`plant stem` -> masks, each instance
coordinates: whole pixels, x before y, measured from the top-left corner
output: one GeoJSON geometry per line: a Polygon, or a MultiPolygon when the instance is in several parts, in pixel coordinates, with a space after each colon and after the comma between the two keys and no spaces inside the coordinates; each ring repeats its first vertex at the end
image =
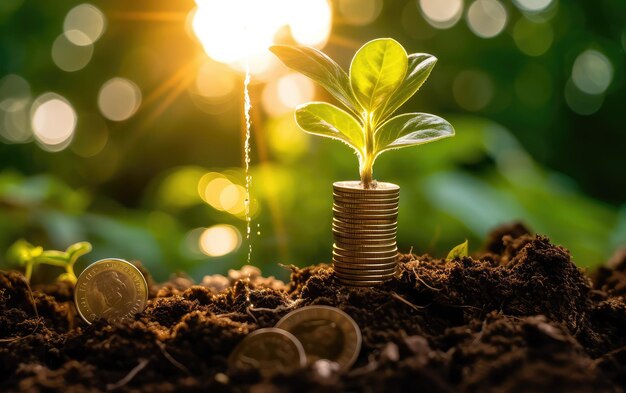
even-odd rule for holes
{"type": "Polygon", "coordinates": [[[364,127],[365,141],[365,147],[364,156],[360,163],[360,172],[361,182],[364,188],[368,189],[372,188],[373,182],[373,173],[374,151],[374,140],[373,129],[371,120],[371,116],[367,116],[364,127]]]}

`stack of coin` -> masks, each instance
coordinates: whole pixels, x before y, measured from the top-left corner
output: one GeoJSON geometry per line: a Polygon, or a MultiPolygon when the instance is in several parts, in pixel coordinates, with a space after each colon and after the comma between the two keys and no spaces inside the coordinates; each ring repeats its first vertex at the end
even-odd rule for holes
{"type": "Polygon", "coordinates": [[[381,182],[377,183],[375,188],[364,189],[358,181],[345,181],[333,183],[333,222],[332,226],[334,238],[333,253],[333,263],[336,277],[344,284],[355,286],[367,286],[378,285],[393,277],[396,271],[397,263],[397,247],[396,243],[397,221],[399,202],[399,186],[394,184],[381,182]]]}

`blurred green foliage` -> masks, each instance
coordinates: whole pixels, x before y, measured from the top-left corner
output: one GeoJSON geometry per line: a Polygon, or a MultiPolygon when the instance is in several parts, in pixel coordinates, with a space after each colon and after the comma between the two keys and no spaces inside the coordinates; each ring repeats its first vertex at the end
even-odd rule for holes
{"type": "MultiPolygon", "coordinates": [[[[474,252],[492,227],[518,218],[568,248],[581,266],[594,266],[605,260],[616,247],[626,245],[626,155],[622,154],[626,139],[621,114],[626,97],[624,66],[626,47],[626,2],[618,0],[583,2],[555,0],[544,13],[523,13],[515,3],[502,2],[508,18],[502,32],[491,38],[481,38],[465,20],[473,1],[462,2],[464,14],[454,26],[443,30],[429,25],[418,1],[384,0],[379,17],[364,26],[350,25],[337,16],[326,51],[344,67],[360,44],[380,36],[394,37],[411,52],[429,52],[440,59],[428,82],[401,110],[435,113],[452,122],[457,137],[415,149],[407,149],[379,158],[374,178],[401,185],[399,244],[402,251],[426,252],[441,257],[466,238],[474,252]],[[575,65],[588,64],[611,69],[610,83],[601,94],[584,94],[572,81],[575,65]]],[[[51,47],[63,29],[63,20],[76,1],[4,0],[0,4],[0,78],[15,73],[28,82],[30,100],[50,90],[64,96],[79,116],[73,142],[60,152],[48,152],[31,140],[16,144],[0,136],[0,250],[5,250],[20,237],[45,248],[62,249],[78,241],[91,241],[95,250],[78,264],[107,257],[141,260],[159,280],[179,269],[197,277],[245,264],[247,251],[243,215],[214,208],[198,190],[198,185],[208,172],[221,173],[231,184],[242,185],[242,75],[226,68],[208,79],[235,83],[232,92],[217,99],[200,97],[193,87],[199,65],[207,61],[200,45],[187,34],[185,21],[194,1],[93,1],[108,19],[105,33],[94,45],[93,57],[85,68],[73,73],[60,70],[51,59],[51,47]],[[97,99],[101,86],[113,77],[129,78],[140,88],[144,99],[136,114],[124,122],[107,121],[99,112],[97,99]],[[243,239],[238,251],[211,258],[198,250],[199,229],[225,223],[238,229],[243,239]]],[[[252,261],[267,273],[287,275],[277,263],[304,265],[331,260],[331,182],[358,178],[354,159],[343,145],[313,139],[296,128],[292,113],[268,114],[262,98],[273,79],[253,79],[253,195],[252,261]]],[[[0,251],[0,266],[9,265],[0,251]]],[[[8,123],[3,112],[0,130],[8,123]]],[[[318,90],[316,97],[330,100],[318,90]]]]}

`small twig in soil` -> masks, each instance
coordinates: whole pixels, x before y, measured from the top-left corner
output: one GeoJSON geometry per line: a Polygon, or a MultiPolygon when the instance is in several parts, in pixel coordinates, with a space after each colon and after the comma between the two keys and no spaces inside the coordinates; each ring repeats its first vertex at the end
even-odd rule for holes
{"type": "Polygon", "coordinates": [[[255,312],[259,311],[270,312],[275,312],[275,313],[283,311],[292,309],[303,301],[303,299],[299,299],[295,301],[290,302],[292,303],[291,304],[285,305],[280,305],[274,309],[262,307],[249,307],[248,309],[251,311],[255,312]]]}
{"type": "Polygon", "coordinates": [[[443,289],[441,288],[435,288],[429,285],[419,276],[415,270],[415,268],[412,268],[412,270],[417,280],[419,281],[425,286],[430,289],[434,291],[440,291],[443,289]]]}
{"type": "Polygon", "coordinates": [[[425,308],[426,307],[418,306],[410,302],[395,292],[391,292],[391,296],[396,299],[407,305],[417,311],[418,311],[425,308]]]}
{"type": "Polygon", "coordinates": [[[475,344],[481,341],[485,329],[487,324],[487,319],[484,319],[482,323],[481,329],[480,331],[473,341],[473,344],[475,344]]]}
{"type": "Polygon", "coordinates": [[[109,391],[117,389],[127,384],[141,371],[148,365],[150,359],[140,359],[138,365],[133,368],[127,375],[116,383],[112,384],[107,384],[107,390],[109,391]]]}
{"type": "Polygon", "coordinates": [[[36,318],[36,324],[32,331],[26,335],[22,336],[4,339],[0,339],[0,343],[8,343],[12,342],[17,341],[35,334],[39,327],[43,319],[39,315],[37,306],[35,301],[33,292],[28,281],[22,275],[21,278],[27,287],[30,299],[36,318]]]}
{"type": "Polygon", "coordinates": [[[191,375],[191,373],[187,367],[186,367],[181,363],[176,360],[172,355],[167,352],[165,344],[157,340],[157,344],[165,358],[176,367],[187,374],[191,375]]]}

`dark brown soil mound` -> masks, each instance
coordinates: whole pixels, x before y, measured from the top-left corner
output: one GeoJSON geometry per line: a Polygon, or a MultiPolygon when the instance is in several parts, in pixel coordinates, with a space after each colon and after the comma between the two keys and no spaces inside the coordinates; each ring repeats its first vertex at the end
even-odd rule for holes
{"type": "Polygon", "coordinates": [[[160,286],[152,285],[148,308],[129,322],[111,326],[101,321],[89,326],[76,317],[68,286],[52,286],[32,292],[17,272],[0,275],[0,391],[72,392],[112,390],[162,392],[200,391],[303,392],[355,391],[380,392],[623,392],[626,384],[626,255],[616,256],[609,267],[599,270],[594,283],[572,263],[569,253],[541,236],[530,236],[523,227],[513,226],[493,233],[482,256],[447,262],[426,256],[404,255],[398,278],[378,288],[348,288],[337,283],[328,265],[293,270],[289,284],[253,275],[248,279],[213,277],[196,286],[189,279],[179,278],[160,286]],[[289,311],[312,303],[337,306],[355,318],[363,333],[363,347],[356,365],[347,374],[322,377],[314,368],[275,376],[266,381],[255,372],[235,372],[227,370],[226,357],[244,336],[257,328],[270,327],[289,311]]]}

